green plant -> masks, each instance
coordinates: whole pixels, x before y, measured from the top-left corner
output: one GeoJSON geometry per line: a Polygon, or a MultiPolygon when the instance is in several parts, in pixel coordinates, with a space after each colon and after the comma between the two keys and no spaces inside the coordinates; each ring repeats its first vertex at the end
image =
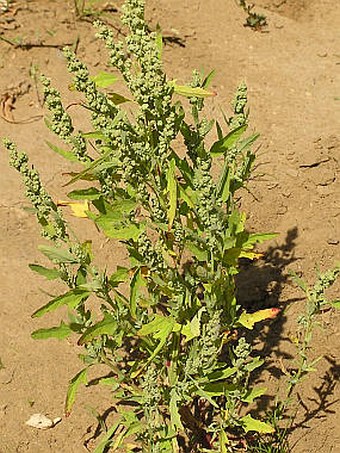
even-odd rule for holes
{"type": "Polygon", "coordinates": [[[251,3],[249,3],[245,0],[239,0],[239,5],[245,12],[247,14],[245,26],[251,28],[255,30],[260,30],[266,26],[267,24],[267,20],[265,15],[260,14],[253,11],[255,5],[251,3]]]}
{"type": "Polygon", "coordinates": [[[305,306],[302,314],[299,315],[296,322],[296,335],[291,339],[296,348],[296,355],[291,367],[286,367],[282,363],[282,370],[287,379],[285,385],[281,382],[280,387],[283,391],[283,395],[277,397],[273,408],[267,414],[268,422],[275,428],[275,432],[270,436],[264,436],[259,438],[250,450],[259,453],[265,452],[278,453],[285,453],[291,451],[288,442],[289,432],[294,428],[294,424],[298,408],[300,403],[300,399],[297,394],[298,389],[310,373],[316,371],[315,366],[322,357],[315,358],[311,359],[313,333],[317,327],[320,327],[319,318],[325,309],[340,309],[340,300],[334,300],[329,301],[326,295],[326,291],[333,285],[340,274],[340,264],[333,268],[323,273],[317,272],[317,278],[313,286],[309,287],[305,281],[294,272],[290,273],[292,280],[303,292],[305,296],[305,306]]]}
{"type": "Polygon", "coordinates": [[[98,37],[104,41],[110,53],[110,63],[119,73],[130,93],[129,98],[105,89],[116,82],[117,75],[104,72],[91,76],[87,68],[69,49],[65,50],[69,71],[73,76],[72,88],[84,95],[83,107],[91,116],[93,131],[75,131],[71,118],[63,106],[59,92],[51,86],[49,79],[42,77],[45,102],[51,113],[47,125],[67,145],[67,149],[48,143],[51,149],[81,167],[67,184],[82,183],[82,187],[68,193],[69,201],[61,203],[54,202],[43,186],[36,170],[29,165],[27,154],[18,151],[14,143],[6,139],[5,144],[10,153],[10,164],[23,175],[27,195],[33,206],[44,237],[52,243],[38,248],[52,262],[52,268],[32,263],[31,269],[49,280],[60,279],[68,289],[32,314],[35,319],[63,307],[68,308],[68,320],[62,320],[59,326],[36,330],[32,335],[35,339],[78,337],[78,344],[84,347],[83,368],[71,379],[66,398],[65,413],[70,413],[80,384],[87,384],[89,374],[96,364],[106,364],[109,374],[96,382],[111,386],[117,413],[116,421],[104,434],[97,448],[98,453],[109,447],[150,452],[205,451],[233,452],[234,446],[247,442],[248,433],[274,433],[271,424],[253,418],[249,411],[251,403],[267,391],[251,384],[251,373],[263,364],[244,337],[244,330],[253,328],[254,324],[276,316],[279,310],[274,308],[247,313],[237,303],[234,278],[238,271],[239,258],[255,259],[254,246],[276,235],[248,233],[245,227],[246,217],[237,209],[236,196],[250,176],[255,156],[250,148],[259,135],[248,135],[247,87],[241,83],[234,98],[232,116],[226,120],[228,130],[224,132],[219,122],[206,119],[202,111],[205,98],[215,94],[208,89],[212,74],[204,78],[195,70],[190,86],[180,85],[174,80],[168,80],[162,69],[162,41],[157,33],[149,33],[144,20],[144,1],[126,0],[124,7],[123,23],[130,29],[125,40],[116,42],[109,28],[97,22],[98,37]],[[89,219],[109,238],[123,244],[130,261],[130,266],[115,265],[114,258],[104,270],[97,266],[90,239],[81,243],[63,215],[62,206],[70,206],[77,216],[89,219]],[[212,171],[214,161],[218,163],[219,175],[212,171]],[[178,100],[183,96],[189,100],[187,104],[178,100]]]}
{"type": "Polygon", "coordinates": [[[80,20],[86,20],[101,17],[105,13],[115,11],[117,11],[117,7],[114,5],[112,5],[108,2],[104,5],[98,8],[102,2],[102,0],[74,0],[74,10],[76,18],[80,20]]]}

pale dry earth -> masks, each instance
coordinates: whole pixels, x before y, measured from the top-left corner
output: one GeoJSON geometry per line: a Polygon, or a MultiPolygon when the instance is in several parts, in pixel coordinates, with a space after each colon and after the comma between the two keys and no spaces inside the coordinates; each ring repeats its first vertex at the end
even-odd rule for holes
{"type": "MultiPolygon", "coordinates": [[[[301,271],[308,282],[313,282],[315,265],[324,270],[340,260],[340,99],[340,3],[336,0],[256,0],[256,9],[267,16],[268,27],[256,32],[243,26],[245,15],[234,0],[148,0],[147,11],[151,26],[159,24],[171,41],[165,48],[164,57],[169,76],[184,82],[189,80],[192,68],[217,71],[212,87],[218,94],[208,105],[208,114],[220,116],[220,108],[228,113],[231,99],[238,83],[245,80],[249,88],[251,127],[261,133],[256,174],[242,200],[243,208],[248,216],[248,227],[255,231],[277,231],[278,238],[262,248],[265,254],[258,266],[245,269],[239,284],[240,299],[249,306],[281,306],[285,309],[280,319],[269,326],[267,336],[263,335],[260,348],[265,355],[272,351],[272,369],[280,369],[280,362],[288,367],[295,319],[303,304],[300,293],[292,286],[287,276],[288,270],[301,271]]],[[[1,168],[0,229],[0,328],[1,336],[0,359],[0,453],[86,452],[84,444],[91,450],[94,444],[91,440],[97,425],[93,412],[97,410],[101,413],[110,406],[110,392],[91,387],[81,390],[72,415],[50,430],[39,431],[24,425],[32,413],[40,412],[53,417],[63,416],[63,407],[68,381],[82,366],[76,355],[81,351],[73,342],[35,341],[30,338],[32,330],[59,322],[59,313],[39,321],[29,317],[48,297],[41,290],[56,294],[58,290],[31,273],[26,264],[42,261],[36,247],[41,241],[35,219],[23,208],[27,205],[18,175],[8,166],[6,153],[2,146],[0,153],[1,168]]],[[[69,102],[74,95],[68,92],[69,79],[59,46],[78,42],[77,53],[94,70],[105,69],[106,53],[95,39],[90,23],[75,19],[72,1],[14,1],[9,12],[0,14],[0,38],[39,45],[28,49],[18,48],[0,39],[0,84],[1,114],[16,124],[0,119],[0,135],[12,137],[30,156],[52,194],[59,199],[66,195],[60,187],[70,166],[46,147],[45,140],[56,141],[43,125],[41,100],[33,74],[39,70],[50,76],[69,102]]],[[[340,342],[339,313],[330,311],[324,314],[313,341],[313,356],[324,356],[314,373],[305,381],[300,391],[302,403],[291,439],[292,451],[298,453],[340,453],[340,394],[338,380],[340,372],[340,342]]],[[[121,255],[119,250],[97,237],[102,260],[113,269],[121,255]]],[[[275,393],[277,384],[274,374],[269,371],[261,377],[275,393]]],[[[96,231],[80,223],[85,239],[96,231]]],[[[107,20],[119,28],[118,13],[112,13],[107,20]]],[[[81,110],[75,108],[74,112],[81,124],[81,110]]],[[[339,294],[339,285],[333,292],[339,294]]]]}

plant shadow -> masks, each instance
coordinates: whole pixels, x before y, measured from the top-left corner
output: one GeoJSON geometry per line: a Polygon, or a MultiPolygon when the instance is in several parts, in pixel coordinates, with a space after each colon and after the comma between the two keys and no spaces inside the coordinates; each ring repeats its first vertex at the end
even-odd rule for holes
{"type": "MultiPolygon", "coordinates": [[[[240,272],[237,277],[236,282],[238,303],[248,312],[254,312],[262,309],[275,308],[286,308],[295,302],[303,300],[301,298],[291,297],[287,298],[282,296],[283,291],[289,283],[288,267],[300,259],[295,255],[296,240],[298,236],[298,228],[294,227],[288,231],[282,244],[271,246],[265,251],[263,258],[260,263],[254,263],[248,260],[241,262],[240,272]]],[[[265,358],[266,366],[265,371],[269,374],[269,378],[277,381],[284,376],[283,360],[292,360],[293,356],[287,352],[281,347],[283,342],[290,342],[285,333],[284,327],[287,320],[286,314],[282,311],[269,325],[268,321],[255,324],[253,330],[244,332],[247,339],[254,347],[258,356],[265,358]]],[[[256,413],[267,411],[275,399],[275,395],[265,395],[257,401],[256,413]]],[[[252,379],[258,383],[264,380],[262,376],[263,371],[260,367],[259,372],[254,372],[252,379]]]]}

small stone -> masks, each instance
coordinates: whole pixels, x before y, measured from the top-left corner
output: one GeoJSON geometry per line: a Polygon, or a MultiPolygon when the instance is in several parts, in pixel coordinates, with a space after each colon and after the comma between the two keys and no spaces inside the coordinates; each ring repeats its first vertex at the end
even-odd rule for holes
{"type": "Polygon", "coordinates": [[[62,420],[61,417],[56,417],[56,418],[52,420],[46,416],[42,414],[36,413],[38,414],[34,414],[26,421],[26,425],[39,429],[47,429],[52,428],[62,420]]]}

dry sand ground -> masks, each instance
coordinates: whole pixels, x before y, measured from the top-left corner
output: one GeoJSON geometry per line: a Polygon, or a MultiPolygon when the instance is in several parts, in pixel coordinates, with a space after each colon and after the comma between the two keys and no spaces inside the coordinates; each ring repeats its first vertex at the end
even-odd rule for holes
{"type": "MultiPolygon", "coordinates": [[[[340,133],[340,5],[338,0],[255,0],[257,9],[267,15],[268,26],[262,33],[243,27],[245,16],[234,0],[148,0],[148,14],[151,24],[159,23],[166,34],[178,40],[165,47],[165,64],[171,77],[183,81],[189,80],[192,68],[216,69],[217,75],[212,85],[219,95],[209,104],[210,114],[219,114],[219,107],[227,109],[237,84],[244,79],[248,83],[252,127],[261,133],[261,146],[258,152],[258,176],[250,184],[251,195],[244,193],[243,206],[248,215],[249,228],[259,231],[277,231],[281,235],[264,248],[265,257],[257,267],[246,269],[240,285],[240,296],[248,305],[269,306],[280,304],[289,308],[270,330],[261,347],[264,354],[272,350],[272,374],[268,371],[264,378],[274,390],[276,383],[273,373],[281,356],[289,367],[290,337],[295,316],[302,304],[300,295],[287,280],[287,270],[302,271],[308,281],[312,282],[315,263],[324,269],[340,259],[340,133]]],[[[32,413],[41,412],[53,417],[61,415],[68,381],[82,366],[75,354],[79,352],[73,342],[35,342],[30,337],[30,331],[58,320],[58,315],[38,322],[30,318],[31,313],[47,301],[40,289],[57,291],[30,272],[26,264],[41,260],[36,246],[41,242],[35,220],[22,208],[27,205],[18,176],[8,166],[6,152],[1,147],[0,248],[0,330],[1,334],[0,407],[0,452],[67,453],[86,451],[83,444],[93,436],[97,424],[90,407],[105,410],[110,404],[109,393],[89,387],[82,392],[71,416],[52,430],[38,431],[23,425],[32,413]]],[[[47,43],[53,47],[18,48],[0,39],[0,86],[1,114],[8,117],[15,90],[17,94],[13,116],[16,123],[10,123],[0,118],[0,135],[13,137],[21,149],[26,149],[53,195],[61,197],[59,186],[70,167],[46,147],[44,140],[54,140],[44,126],[43,120],[34,117],[43,113],[32,74],[36,68],[50,76],[68,98],[67,87],[69,81],[61,51],[53,45],[73,44],[79,37],[78,54],[93,68],[105,68],[105,53],[95,39],[91,24],[74,20],[73,2],[45,0],[24,1],[16,0],[7,14],[0,14],[0,38],[12,40],[18,37],[27,43],[47,43]],[[25,124],[26,119],[37,119],[25,124]]],[[[339,313],[331,311],[322,316],[322,329],[317,331],[313,344],[313,355],[323,355],[317,371],[306,380],[300,392],[303,403],[298,418],[298,426],[291,436],[292,452],[340,453],[339,353],[340,343],[339,313]]],[[[113,267],[118,256],[104,243],[101,256],[113,267]]],[[[113,13],[109,22],[119,26],[118,15],[113,13]]],[[[90,440],[86,445],[91,449],[93,444],[90,440]]],[[[87,228],[83,234],[93,234],[87,228]]]]}

